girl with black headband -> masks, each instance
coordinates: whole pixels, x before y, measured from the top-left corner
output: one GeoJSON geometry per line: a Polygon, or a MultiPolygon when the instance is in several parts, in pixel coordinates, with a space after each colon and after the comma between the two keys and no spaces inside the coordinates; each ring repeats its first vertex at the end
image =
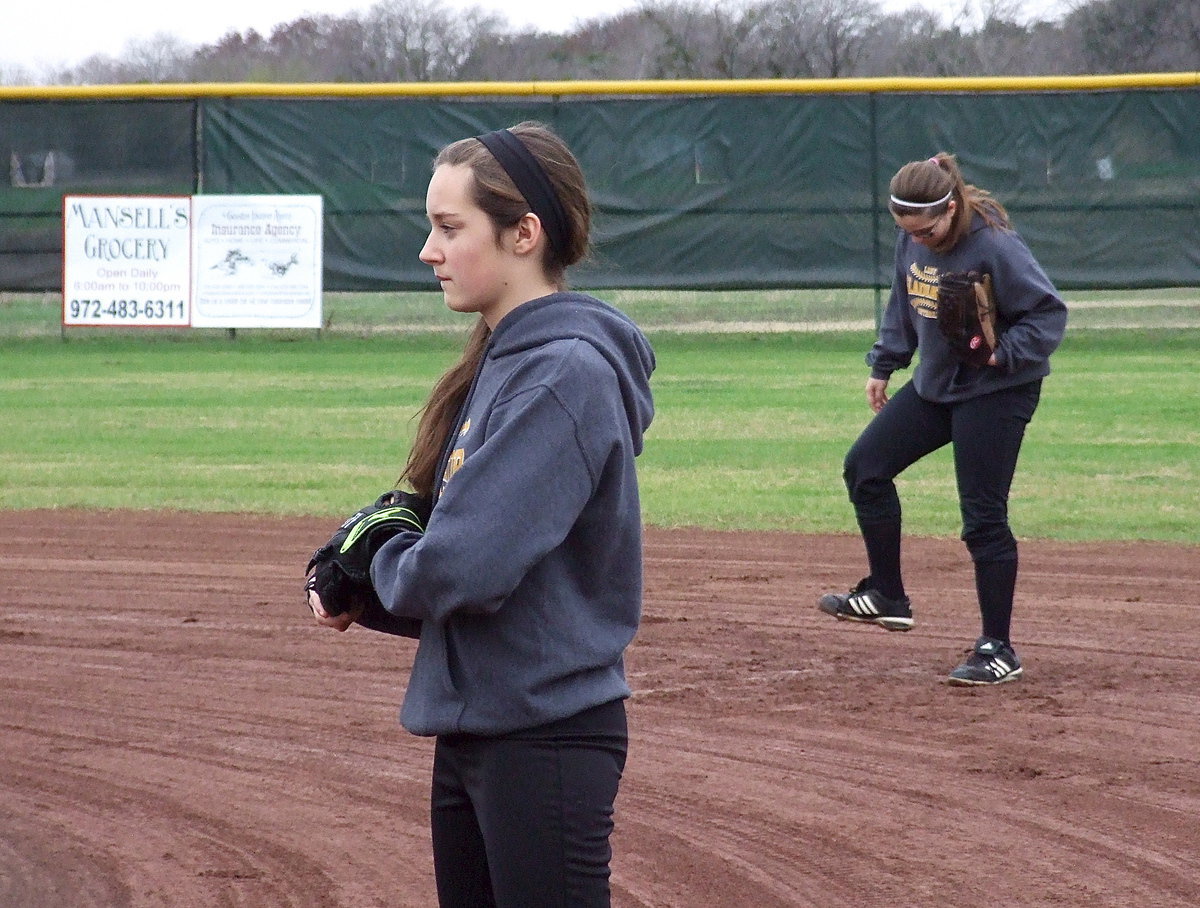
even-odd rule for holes
{"type": "Polygon", "coordinates": [[[952,444],[962,523],[962,538],[971,556],[982,631],[963,663],[949,673],[950,684],[985,685],[1016,680],[1024,670],[1009,638],[1018,565],[1017,544],[1008,522],[1009,492],[1026,426],[1038,405],[1043,378],[1049,373],[1049,357],[1063,338],[1068,311],[1051,282],[1013,227],[1003,206],[985,191],[965,183],[954,156],[943,153],[904,165],[891,179],[889,209],[898,227],[892,290],[876,342],[865,359],[872,370],[866,384],[867,403],[875,414],[845,457],[844,477],[865,544],[869,574],[848,592],[820,596],[818,608],[842,620],[874,624],[891,631],[908,631],[915,623],[901,572],[901,505],[893,479],[910,465],[947,444],[952,444]],[[972,270],[991,276],[999,316],[997,349],[981,369],[958,362],[936,326],[939,275],[972,270]],[[919,348],[920,358],[911,381],[889,398],[887,388],[893,372],[908,367],[919,348]]]}
{"type": "Polygon", "coordinates": [[[566,290],[565,271],[588,252],[590,206],[582,172],[563,140],[542,125],[526,123],[455,143],[438,154],[426,197],[430,232],[419,258],[432,268],[450,310],[479,316],[461,360],[437,382],[425,407],[401,480],[433,502],[425,534],[403,533],[384,544],[373,560],[370,576],[383,607],[333,618],[311,600],[319,624],[343,630],[355,621],[377,630],[420,634],[400,722],[414,734],[436,736],[431,797],[431,827],[438,898],[442,906],[608,906],[614,803],[627,752],[625,652],[639,625],[642,586],[642,526],[635,462],[654,411],[649,381],[656,360],[647,339],[625,315],[591,296],[566,290]]]}

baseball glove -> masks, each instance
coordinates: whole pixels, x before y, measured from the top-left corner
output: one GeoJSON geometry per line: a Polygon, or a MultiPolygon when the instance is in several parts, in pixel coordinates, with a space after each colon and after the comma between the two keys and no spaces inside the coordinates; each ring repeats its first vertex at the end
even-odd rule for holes
{"type": "Polygon", "coordinates": [[[938,289],[937,325],[952,352],[963,362],[976,368],[986,365],[996,346],[996,314],[990,275],[969,271],[940,274],[938,289]]]}
{"type": "Polygon", "coordinates": [[[331,617],[380,603],[370,580],[371,561],[381,546],[397,534],[407,531],[424,532],[431,508],[429,500],[408,492],[393,490],[383,494],[372,504],[358,510],[341,525],[328,542],[314,552],[306,568],[305,594],[314,589],[319,596],[324,609],[331,617]]]}

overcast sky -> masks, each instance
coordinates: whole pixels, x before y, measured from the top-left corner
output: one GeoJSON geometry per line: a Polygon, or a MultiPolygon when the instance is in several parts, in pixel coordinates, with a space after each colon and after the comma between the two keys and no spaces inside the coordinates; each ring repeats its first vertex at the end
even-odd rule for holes
{"type": "MultiPolygon", "coordinates": [[[[252,27],[267,37],[276,25],[296,20],[308,13],[342,16],[352,13],[364,13],[375,4],[374,0],[148,0],[112,0],[70,4],[69,11],[61,5],[40,0],[18,3],[14,2],[0,23],[0,66],[6,70],[21,66],[35,70],[59,65],[74,66],[96,53],[117,57],[131,40],[144,40],[165,32],[192,46],[211,43],[232,30],[243,32],[252,27]]],[[[451,7],[462,8],[473,5],[501,11],[514,27],[538,23],[544,30],[564,32],[579,18],[586,19],[635,7],[638,0],[445,0],[451,7]]]]}
{"type": "MultiPolygon", "coordinates": [[[[75,66],[96,53],[118,58],[130,41],[143,41],[165,32],[192,46],[212,43],[231,30],[244,32],[252,27],[267,37],[276,25],[291,22],[309,13],[344,16],[350,13],[363,13],[375,5],[375,0],[156,0],[108,0],[62,5],[39,0],[4,0],[8,13],[0,22],[0,71],[9,72],[18,67],[37,73],[60,66],[75,66]]],[[[443,0],[452,7],[478,6],[500,12],[515,27],[535,26],[546,31],[564,32],[579,22],[635,8],[640,0],[443,0]]],[[[918,4],[938,11],[947,19],[972,0],[881,0],[885,10],[905,9],[918,4]]],[[[1059,4],[1054,0],[1025,0],[1024,8],[1039,11],[1059,4]]]]}

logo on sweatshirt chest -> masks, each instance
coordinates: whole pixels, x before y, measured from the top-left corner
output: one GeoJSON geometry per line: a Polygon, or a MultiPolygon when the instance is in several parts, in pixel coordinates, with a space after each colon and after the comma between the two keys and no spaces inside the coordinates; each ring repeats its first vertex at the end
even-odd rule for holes
{"type": "Polygon", "coordinates": [[[938,269],[932,266],[921,266],[914,262],[909,267],[907,278],[907,288],[909,303],[916,313],[926,318],[936,319],[939,276],[938,269]]]}
{"type": "MultiPolygon", "coordinates": [[[[465,461],[466,452],[464,447],[457,447],[450,453],[442,479],[443,488],[463,465],[465,461]]],[[[460,439],[464,437],[470,432],[472,419],[468,418],[462,424],[458,433],[460,439]]]]}

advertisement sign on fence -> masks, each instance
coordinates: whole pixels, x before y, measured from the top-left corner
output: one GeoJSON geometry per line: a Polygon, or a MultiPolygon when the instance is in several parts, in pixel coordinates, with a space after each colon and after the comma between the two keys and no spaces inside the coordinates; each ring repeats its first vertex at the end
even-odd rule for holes
{"type": "Polygon", "coordinates": [[[215,195],[183,197],[66,196],[63,201],[63,326],[204,327],[237,328],[265,327],[320,328],[322,323],[322,200],[321,196],[215,195]]]}
{"type": "Polygon", "coordinates": [[[192,205],[193,296],[191,324],[195,327],[276,327],[321,328],[322,204],[321,196],[193,196],[192,205]]]}
{"type": "Polygon", "coordinates": [[[190,198],[184,197],[65,196],[63,200],[64,251],[63,290],[63,325],[185,326],[189,324],[191,272],[190,198]]]}

